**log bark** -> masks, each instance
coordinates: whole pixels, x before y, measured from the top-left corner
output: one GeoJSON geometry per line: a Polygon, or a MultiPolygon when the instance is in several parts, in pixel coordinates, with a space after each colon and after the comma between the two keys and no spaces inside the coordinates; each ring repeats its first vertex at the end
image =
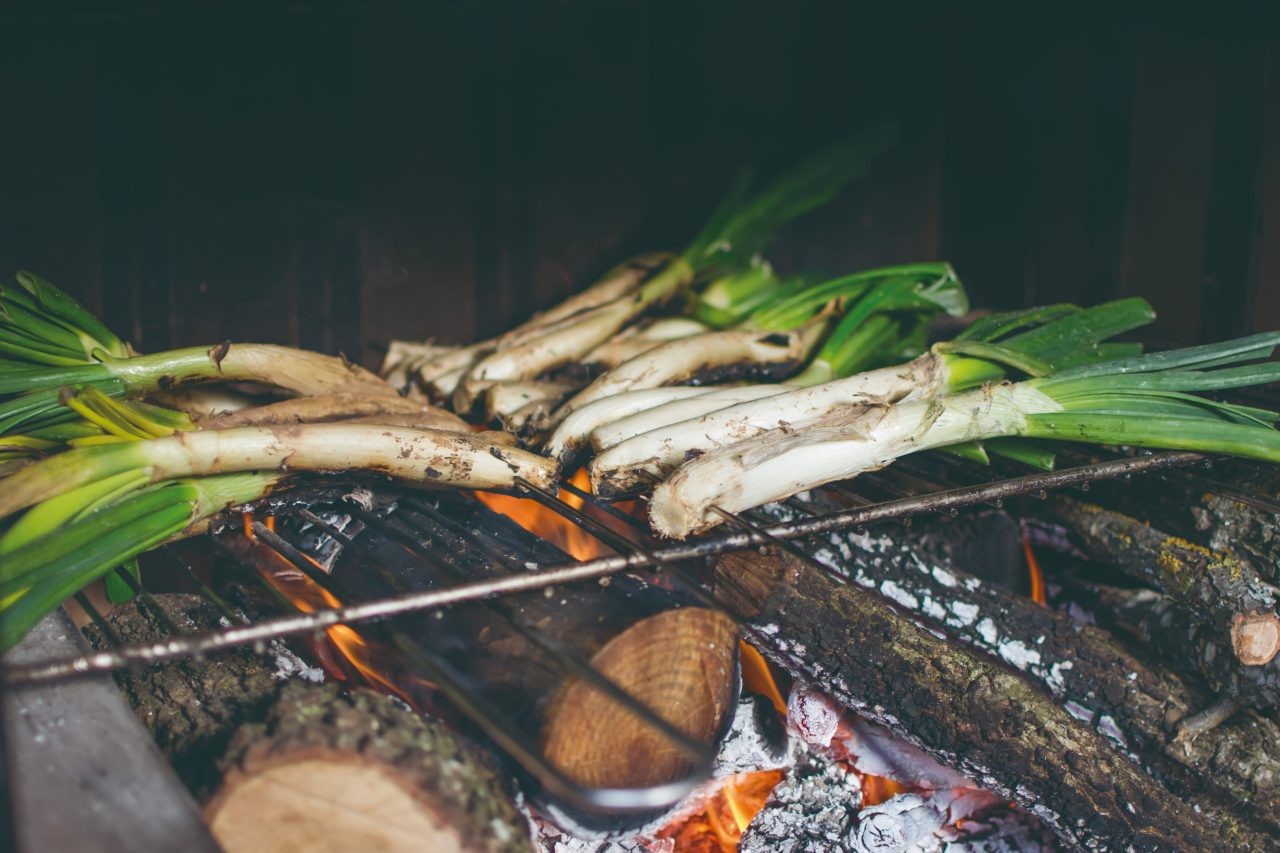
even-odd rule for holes
{"type": "MultiPolygon", "coordinates": [[[[1004,555],[1022,562],[1021,552],[987,539],[1003,539],[1018,527],[982,524],[983,542],[973,535],[980,525],[967,518],[955,522],[921,525],[907,537],[839,532],[804,543],[807,549],[863,587],[871,589],[965,643],[999,659],[1036,681],[1080,718],[1184,797],[1205,799],[1224,809],[1236,809],[1243,819],[1280,833],[1280,724],[1255,714],[1243,714],[1189,742],[1173,743],[1179,724],[1213,702],[1211,693],[1180,678],[1148,656],[1135,653],[1103,629],[1083,624],[959,568],[954,560],[1004,555]]],[[[1002,567],[977,567],[989,574],[1006,575],[1002,567]]]]}
{"type": "MultiPolygon", "coordinates": [[[[589,664],[667,721],[698,741],[710,744],[724,732],[736,704],[737,629],[731,618],[637,576],[623,575],[603,584],[580,585],[454,607],[436,617],[398,619],[384,638],[393,643],[408,640],[437,657],[463,678],[467,688],[502,710],[506,724],[541,746],[544,757],[572,781],[588,787],[642,787],[676,781],[691,771],[690,758],[653,727],[607,695],[566,669],[553,653],[530,636],[531,631],[589,664]]],[[[354,601],[496,577],[513,570],[569,563],[569,557],[476,501],[456,495],[441,495],[402,502],[372,529],[351,527],[354,544],[322,563],[332,566],[328,586],[340,599],[354,601]],[[484,531],[489,550],[478,549],[468,530],[484,531]],[[417,547],[417,556],[407,556],[406,545],[417,547]]],[[[233,535],[226,542],[272,572],[284,575],[290,571],[271,550],[233,535]]],[[[327,552],[322,542],[280,528],[316,555],[327,552]]],[[[338,524],[345,515],[337,509],[321,515],[338,524]]]]}
{"type": "MultiPolygon", "coordinates": [[[[236,727],[263,714],[275,698],[283,679],[301,663],[278,643],[263,656],[246,649],[229,651],[201,661],[183,661],[116,673],[116,683],[183,781],[198,798],[208,794],[220,778],[215,766],[236,727]]],[[[106,620],[125,643],[155,642],[170,636],[153,613],[136,599],[108,613],[106,620]]],[[[153,597],[175,624],[187,631],[213,630],[219,626],[220,614],[214,606],[196,595],[160,594],[153,597]]],[[[94,648],[109,647],[97,626],[91,624],[83,630],[94,648]]]]}
{"type": "Polygon", "coordinates": [[[785,553],[727,555],[718,559],[713,570],[717,596],[775,640],[767,652],[798,678],[819,685],[844,704],[886,726],[953,767],[1041,817],[1064,841],[1089,849],[1181,850],[1270,849],[1271,841],[1211,809],[1198,812],[1114,750],[1104,739],[1027,681],[979,654],[950,642],[901,614],[876,594],[836,580],[785,553]]]}
{"type": "Polygon", "coordinates": [[[1148,520],[1155,526],[1214,550],[1228,553],[1247,563],[1270,583],[1280,583],[1280,516],[1272,508],[1280,502],[1280,467],[1241,460],[1216,459],[1211,470],[1190,470],[1170,473],[1160,478],[1154,487],[1125,483],[1099,483],[1097,500],[1120,511],[1148,520]],[[1252,502],[1240,498],[1242,494],[1261,500],[1252,502]]]}
{"type": "Polygon", "coordinates": [[[389,698],[364,689],[342,694],[335,685],[311,686],[295,683],[286,687],[263,721],[242,726],[234,735],[222,764],[223,784],[205,808],[206,819],[216,839],[228,853],[278,849],[308,850],[318,853],[358,850],[496,853],[532,850],[527,825],[516,809],[496,763],[440,723],[423,718],[389,698]]]}
{"type": "Polygon", "coordinates": [[[1066,526],[1083,552],[1094,560],[1121,571],[1138,582],[1153,587],[1192,609],[1226,644],[1243,664],[1256,666],[1269,663],[1280,649],[1280,623],[1274,594],[1252,567],[1230,556],[1162,532],[1126,515],[1059,496],[1043,508],[1048,516],[1066,526]]]}
{"type": "Polygon", "coordinates": [[[1127,634],[1156,654],[1184,670],[1189,670],[1202,677],[1214,691],[1232,698],[1245,707],[1270,708],[1280,700],[1280,658],[1262,666],[1242,666],[1198,620],[1194,614],[1169,597],[1147,589],[1128,589],[1099,585],[1088,589],[1097,604],[1094,611],[1101,622],[1113,630],[1127,634]]]}

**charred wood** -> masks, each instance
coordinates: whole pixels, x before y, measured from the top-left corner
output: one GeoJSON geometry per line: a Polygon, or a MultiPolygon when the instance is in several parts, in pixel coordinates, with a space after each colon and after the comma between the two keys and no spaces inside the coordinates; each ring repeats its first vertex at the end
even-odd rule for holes
{"type": "Polygon", "coordinates": [[[454,853],[503,853],[532,850],[527,825],[515,808],[497,765],[490,757],[440,723],[419,716],[391,698],[364,689],[342,694],[335,685],[311,686],[295,683],[285,688],[262,722],[248,724],[235,731],[221,765],[224,782],[204,810],[213,834],[228,853],[266,849],[419,851],[426,849],[454,853]]]}
{"type": "Polygon", "coordinates": [[[1059,497],[1043,508],[1054,521],[1063,523],[1086,555],[1166,594],[1193,610],[1232,650],[1235,656],[1245,665],[1260,665],[1272,661],[1280,647],[1280,617],[1276,613],[1276,597],[1253,568],[1231,556],[1167,534],[1131,517],[1093,505],[1059,497]]]}
{"type": "Polygon", "coordinates": [[[1000,795],[1012,799],[1049,824],[1065,841],[1088,849],[1219,850],[1224,843],[1239,849],[1269,849],[1270,842],[1229,816],[1207,809],[1198,812],[1113,749],[1108,742],[1028,681],[992,661],[917,624],[874,593],[835,580],[817,568],[784,552],[732,554],[719,558],[714,568],[717,596],[775,639],[768,653],[798,678],[819,684],[845,705],[874,719],[1000,795]]]}

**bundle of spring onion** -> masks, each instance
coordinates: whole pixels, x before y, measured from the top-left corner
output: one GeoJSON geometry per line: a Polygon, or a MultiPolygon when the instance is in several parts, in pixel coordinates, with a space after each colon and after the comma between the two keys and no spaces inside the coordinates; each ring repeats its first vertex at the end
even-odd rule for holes
{"type": "Polygon", "coordinates": [[[487,352],[468,349],[434,358],[423,369],[433,373],[431,381],[440,392],[452,383],[454,410],[469,413],[479,395],[496,382],[526,381],[580,359],[655,306],[682,294],[702,275],[729,271],[748,261],[780,226],[830,200],[848,183],[865,172],[872,160],[894,142],[896,130],[883,124],[856,135],[789,170],[773,182],[752,194],[749,174],[738,182],[693,241],[680,254],[664,257],[662,265],[637,277],[618,270],[579,297],[520,329],[518,335],[487,352]]]}
{"type": "Polygon", "coordinates": [[[17,275],[19,287],[0,286],[0,418],[0,436],[20,430],[29,431],[74,419],[75,415],[60,402],[63,387],[93,387],[111,397],[142,396],[156,391],[196,382],[251,382],[273,386],[298,395],[333,395],[390,396],[397,392],[384,381],[343,359],[281,346],[225,343],[210,347],[195,347],[139,356],[73,299],[37,276],[24,272],[17,275]]]}
{"type": "Polygon", "coordinates": [[[764,303],[731,328],[661,344],[606,373],[562,406],[557,414],[560,419],[593,402],[622,393],[684,381],[700,373],[726,368],[766,373],[774,366],[786,371],[809,361],[801,383],[810,375],[831,375],[836,369],[858,369],[890,342],[919,335],[924,329],[923,319],[940,310],[959,316],[969,309],[966,295],[949,264],[915,264],[873,270],[837,278],[764,303]],[[821,351],[810,361],[813,351],[821,343],[821,351]]]}
{"type": "MultiPolygon", "coordinates": [[[[951,341],[934,345],[928,352],[911,361],[813,385],[724,406],[698,398],[655,408],[593,429],[592,440],[600,451],[589,467],[595,492],[610,497],[642,491],[691,458],[779,428],[794,430],[862,404],[884,405],[911,399],[931,398],[969,389],[1003,377],[1009,368],[1036,375],[1139,352],[1136,344],[1102,343],[1112,336],[1146,325],[1155,317],[1148,303],[1140,299],[1124,299],[1083,310],[1069,305],[1050,306],[983,317],[951,341]]],[[[825,368],[798,376],[795,384],[826,373],[825,368]]]]}
{"type": "Polygon", "coordinates": [[[658,346],[605,374],[559,410],[559,423],[544,449],[563,463],[600,430],[610,427],[652,429],[721,408],[813,384],[834,373],[842,375],[878,364],[893,364],[920,352],[928,319],[942,311],[957,317],[969,309],[966,294],[950,264],[923,263],[877,268],[805,287],[787,289],[749,313],[733,329],[700,335],[658,346]],[[772,384],[706,390],[693,395],[673,386],[667,394],[644,393],[660,384],[684,380],[709,366],[738,370],[765,367],[777,363],[790,371],[807,363],[807,368],[784,386],[772,384]]]}
{"type": "MultiPolygon", "coordinates": [[[[724,513],[740,512],[823,484],[882,468],[905,454],[987,438],[1015,436],[1114,445],[1214,452],[1280,463],[1280,433],[1275,412],[1210,400],[1194,393],[1226,390],[1280,381],[1280,362],[1248,363],[1271,356],[1280,342],[1280,333],[1267,333],[1228,342],[1086,364],[1010,384],[991,384],[949,397],[932,397],[894,404],[880,403],[842,408],[798,430],[774,430],[706,454],[683,465],[654,491],[649,513],[656,531],[679,538],[720,523],[724,513]]],[[[1038,374],[1044,362],[1021,359],[1020,369],[1038,374]]]]}

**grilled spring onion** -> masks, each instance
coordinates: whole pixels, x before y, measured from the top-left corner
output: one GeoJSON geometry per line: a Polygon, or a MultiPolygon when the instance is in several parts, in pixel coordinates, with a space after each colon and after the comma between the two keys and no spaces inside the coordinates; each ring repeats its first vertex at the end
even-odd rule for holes
{"type": "Polygon", "coordinates": [[[0,539],[0,654],[12,647],[42,618],[62,603],[64,599],[115,567],[164,542],[197,532],[207,518],[228,508],[263,498],[280,484],[284,475],[272,473],[244,473],[147,484],[147,477],[136,472],[124,472],[64,493],[29,510],[0,539]]]}
{"type": "Polygon", "coordinates": [[[1280,433],[1275,412],[1210,400],[1195,395],[1280,381],[1280,363],[1245,364],[1271,355],[1280,342],[1280,333],[1268,333],[1222,343],[1085,365],[1013,384],[988,385],[956,396],[842,410],[802,429],[770,432],[690,461],[655,489],[649,512],[655,529],[666,536],[683,537],[721,522],[720,511],[739,512],[827,483],[881,468],[909,453],[990,438],[1023,437],[1126,446],[1212,452],[1280,463],[1280,433]]]}
{"type": "MultiPolygon", "coordinates": [[[[830,200],[843,186],[865,172],[874,158],[893,143],[897,132],[890,126],[879,126],[855,136],[797,166],[754,195],[748,195],[751,182],[749,174],[740,180],[694,240],[682,253],[625,297],[587,310],[542,329],[534,340],[499,350],[478,362],[469,372],[467,381],[529,379],[582,357],[653,306],[684,291],[704,272],[736,268],[748,260],[778,227],[830,200]]],[[[473,399],[464,381],[454,405],[469,406],[473,399]]]]}
{"type": "Polygon", "coordinates": [[[814,348],[826,338],[822,350],[828,360],[840,357],[847,370],[864,367],[888,342],[896,339],[899,319],[890,312],[928,314],[942,310],[961,315],[969,307],[963,289],[949,264],[935,263],[881,268],[842,277],[812,286],[757,309],[734,329],[708,333],[661,345],[604,374],[563,406],[557,416],[564,417],[583,405],[626,391],[685,381],[705,371],[734,366],[794,368],[807,361],[814,348]],[[831,323],[842,316],[833,330],[831,323]]]}
{"type": "MultiPolygon", "coordinates": [[[[1136,344],[1102,344],[1107,338],[1149,323],[1155,314],[1143,299],[1124,299],[1082,310],[1071,306],[1050,306],[983,317],[950,342],[935,344],[931,351],[908,363],[880,369],[722,409],[675,424],[657,427],[639,435],[618,435],[622,440],[600,453],[589,467],[595,492],[609,497],[639,491],[685,462],[690,456],[742,441],[780,427],[795,429],[834,413],[862,404],[888,404],[910,399],[930,398],[972,388],[1002,377],[1009,368],[1035,375],[1134,353],[1136,344]]],[[[612,435],[603,428],[596,430],[603,443],[612,435]]]]}
{"type": "Polygon", "coordinates": [[[5,478],[0,495],[0,518],[73,489],[127,471],[143,471],[151,482],[191,476],[253,471],[365,472],[420,485],[486,489],[511,487],[518,476],[542,488],[553,488],[559,469],[551,460],[481,435],[376,424],[324,423],[179,432],[167,437],[73,449],[24,467],[5,478]]]}

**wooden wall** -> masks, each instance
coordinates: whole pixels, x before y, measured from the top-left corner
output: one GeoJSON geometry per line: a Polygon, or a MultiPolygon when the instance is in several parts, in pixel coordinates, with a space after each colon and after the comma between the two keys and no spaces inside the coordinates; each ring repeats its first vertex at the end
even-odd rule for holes
{"type": "Polygon", "coordinates": [[[1110,5],[911,2],[765,4],[660,0],[476,0],[472,2],[154,2],[7,0],[0,8],[0,276],[29,267],[79,295],[143,349],[235,339],[286,342],[376,360],[378,344],[396,336],[461,340],[494,332],[553,302],[627,254],[686,240],[739,163],[754,162],[767,173],[877,116],[898,116],[907,136],[872,176],[827,209],[788,230],[771,253],[781,267],[840,272],[867,265],[936,257],[954,260],[978,302],[1008,306],[1141,293],[1161,310],[1158,336],[1177,342],[1280,327],[1280,57],[1273,3],[1218,3],[1174,16],[1110,5]]]}

